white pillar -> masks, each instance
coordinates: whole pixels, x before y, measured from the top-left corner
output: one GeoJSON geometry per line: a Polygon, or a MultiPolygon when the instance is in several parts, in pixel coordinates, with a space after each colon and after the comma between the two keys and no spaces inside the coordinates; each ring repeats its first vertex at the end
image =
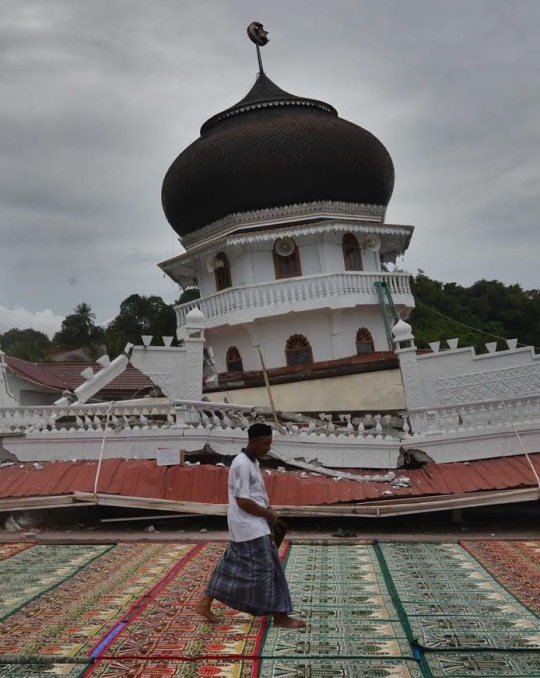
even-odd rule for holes
{"type": "Polygon", "coordinates": [[[418,370],[416,347],[411,326],[400,319],[392,329],[396,347],[395,351],[398,357],[405,395],[406,406],[408,410],[413,409],[418,409],[422,407],[421,385],[418,370]]]}
{"type": "Polygon", "coordinates": [[[199,309],[194,309],[187,314],[185,324],[185,347],[187,352],[185,367],[186,398],[189,400],[202,401],[202,388],[205,338],[204,333],[206,322],[204,315],[199,309]]]}

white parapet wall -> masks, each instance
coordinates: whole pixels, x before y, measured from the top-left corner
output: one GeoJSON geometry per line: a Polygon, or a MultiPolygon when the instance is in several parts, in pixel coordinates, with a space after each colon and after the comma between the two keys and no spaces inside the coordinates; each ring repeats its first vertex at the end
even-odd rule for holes
{"type": "Polygon", "coordinates": [[[538,422],[533,424],[519,424],[519,439],[512,428],[501,429],[483,428],[475,430],[457,431],[450,433],[440,433],[427,436],[413,435],[408,439],[402,441],[402,448],[407,451],[420,450],[425,453],[436,463],[470,462],[476,460],[523,455],[524,451],[522,445],[530,453],[540,452],[540,426],[538,422]]]}
{"type": "MultiPolygon", "coordinates": [[[[257,415],[255,408],[206,403],[139,407],[117,403],[109,407],[105,404],[90,406],[27,408],[5,408],[0,411],[0,440],[4,449],[14,455],[18,462],[91,459],[99,458],[102,447],[104,458],[156,458],[159,451],[165,449],[176,449],[190,452],[203,450],[206,446],[223,455],[236,455],[247,442],[247,428],[257,415]]],[[[276,452],[289,459],[316,463],[335,468],[397,468],[401,439],[388,433],[384,416],[369,417],[370,427],[366,432],[363,424],[355,427],[349,422],[337,427],[323,421],[315,428],[301,428],[292,424],[275,432],[273,446],[276,452]]]]}
{"type": "Polygon", "coordinates": [[[418,355],[417,362],[422,401],[425,406],[453,406],[466,405],[500,399],[505,400],[519,397],[540,396],[540,355],[536,355],[532,347],[513,349],[478,355],[472,347],[466,347],[441,352],[418,355]]]}
{"type": "MultiPolygon", "coordinates": [[[[200,401],[202,397],[203,371],[206,317],[195,307],[186,316],[185,326],[177,332],[177,339],[182,342],[180,347],[171,347],[169,340],[167,346],[150,346],[152,336],[142,337],[146,345],[133,348],[131,356],[131,363],[152,380],[171,401],[186,399],[194,401],[200,401]]],[[[166,339],[172,340],[172,336],[166,339]]]]}
{"type": "Polygon", "coordinates": [[[408,414],[411,422],[413,434],[402,441],[404,449],[420,449],[427,453],[436,463],[466,461],[524,454],[524,450],[531,452],[540,452],[540,396],[508,399],[501,399],[451,407],[437,407],[426,409],[409,410],[408,414]]]}

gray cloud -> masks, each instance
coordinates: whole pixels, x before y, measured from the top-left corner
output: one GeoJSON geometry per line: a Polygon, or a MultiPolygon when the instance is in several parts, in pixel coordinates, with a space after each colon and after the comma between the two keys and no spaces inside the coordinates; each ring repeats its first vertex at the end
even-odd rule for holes
{"type": "Polygon", "coordinates": [[[160,207],[161,178],[176,155],[197,137],[202,121],[240,99],[253,83],[257,69],[254,51],[244,32],[248,22],[260,19],[270,31],[271,42],[263,53],[267,73],[285,90],[330,101],[344,117],[369,129],[386,144],[396,164],[396,188],[388,213],[388,221],[417,225],[405,266],[413,271],[421,267],[434,277],[468,284],[481,277],[521,283],[526,288],[539,287],[535,253],[540,250],[537,216],[540,206],[540,82],[539,3],[535,0],[384,1],[338,0],[255,1],[143,0],[3,0],[0,33],[0,304],[6,308],[24,308],[31,314],[49,308],[55,317],[69,312],[79,301],[89,301],[101,321],[116,314],[120,301],[133,292],[161,295],[170,302],[178,296],[176,288],[155,265],[181,251],[160,207]]]}

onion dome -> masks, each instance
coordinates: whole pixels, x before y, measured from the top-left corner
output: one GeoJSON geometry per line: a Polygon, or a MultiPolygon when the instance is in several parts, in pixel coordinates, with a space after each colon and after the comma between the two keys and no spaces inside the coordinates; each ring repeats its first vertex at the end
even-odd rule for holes
{"type": "Polygon", "coordinates": [[[296,96],[283,91],[261,72],[247,96],[235,105],[213,116],[202,125],[200,138],[187,147],[174,161],[165,176],[162,189],[162,204],[167,219],[179,236],[183,237],[232,214],[324,201],[387,207],[394,187],[394,167],[389,153],[378,139],[362,127],[340,118],[332,106],[321,101],[296,96]]]}

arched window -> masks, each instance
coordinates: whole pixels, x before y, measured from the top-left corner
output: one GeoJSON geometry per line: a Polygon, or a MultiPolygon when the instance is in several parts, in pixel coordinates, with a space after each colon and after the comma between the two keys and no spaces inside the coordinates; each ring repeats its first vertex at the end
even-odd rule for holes
{"type": "Polygon", "coordinates": [[[313,363],[313,355],[311,346],[308,340],[303,335],[296,334],[288,338],[286,345],[286,361],[288,366],[307,364],[313,363]]]}
{"type": "Polygon", "coordinates": [[[345,266],[345,269],[349,271],[363,271],[360,248],[356,237],[352,234],[348,233],[343,236],[342,245],[343,254],[345,266]]]}
{"type": "Polygon", "coordinates": [[[227,350],[226,360],[227,368],[227,372],[243,372],[243,363],[241,355],[237,347],[233,346],[227,350]]]}
{"type": "Polygon", "coordinates": [[[374,343],[373,338],[371,334],[368,329],[364,328],[360,328],[357,332],[356,337],[356,344],[357,354],[374,352],[374,343]]]}
{"type": "Polygon", "coordinates": [[[299,250],[294,241],[290,238],[284,238],[277,241],[274,245],[273,254],[275,273],[276,279],[300,276],[302,275],[299,250]],[[293,248],[290,254],[284,255],[279,253],[280,242],[286,241],[293,244],[293,248]]]}
{"type": "Polygon", "coordinates": [[[215,258],[215,262],[216,266],[214,272],[217,291],[232,287],[232,284],[230,268],[230,264],[227,257],[224,253],[218,253],[215,258]]]}

